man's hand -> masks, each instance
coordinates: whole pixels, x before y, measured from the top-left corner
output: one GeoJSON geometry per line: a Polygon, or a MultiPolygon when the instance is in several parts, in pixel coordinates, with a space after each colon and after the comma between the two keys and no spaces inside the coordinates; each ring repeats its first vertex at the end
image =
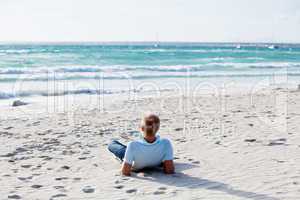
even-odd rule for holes
{"type": "Polygon", "coordinates": [[[131,167],[133,167],[129,164],[125,162],[123,162],[122,169],[122,174],[126,176],[130,176],[131,174],[131,167]]]}
{"type": "Polygon", "coordinates": [[[175,168],[174,165],[173,160],[167,160],[163,162],[163,165],[164,173],[169,174],[173,174],[175,172],[175,168]]]}

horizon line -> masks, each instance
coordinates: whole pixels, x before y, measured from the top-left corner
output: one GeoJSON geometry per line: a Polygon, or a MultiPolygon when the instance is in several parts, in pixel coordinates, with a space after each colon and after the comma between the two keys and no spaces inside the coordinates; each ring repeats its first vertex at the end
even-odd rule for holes
{"type": "Polygon", "coordinates": [[[247,44],[273,44],[294,45],[300,45],[300,42],[270,42],[266,41],[264,42],[260,41],[258,42],[248,42],[250,41],[240,42],[227,41],[225,42],[211,42],[191,41],[0,41],[0,45],[5,44],[247,44]]]}

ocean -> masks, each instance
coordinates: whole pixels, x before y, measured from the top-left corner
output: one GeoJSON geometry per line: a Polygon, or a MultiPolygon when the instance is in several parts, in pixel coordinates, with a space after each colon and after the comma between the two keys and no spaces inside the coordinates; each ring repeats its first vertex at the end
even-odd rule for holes
{"type": "Polygon", "coordinates": [[[104,94],[123,93],[128,91],[141,92],[149,90],[166,89],[171,89],[175,87],[181,87],[186,84],[187,80],[193,82],[192,87],[205,82],[211,84],[221,83],[233,81],[237,84],[246,84],[250,82],[254,84],[261,80],[274,76],[284,76],[294,84],[300,83],[300,45],[292,44],[261,44],[197,43],[69,43],[60,43],[56,44],[0,44],[0,100],[13,98],[58,95],[81,94],[104,94]]]}

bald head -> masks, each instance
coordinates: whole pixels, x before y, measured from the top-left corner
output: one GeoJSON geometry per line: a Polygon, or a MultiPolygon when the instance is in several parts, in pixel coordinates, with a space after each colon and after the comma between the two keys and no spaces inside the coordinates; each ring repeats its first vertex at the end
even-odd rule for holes
{"type": "Polygon", "coordinates": [[[154,136],[157,132],[159,129],[160,124],[160,120],[158,116],[156,114],[150,113],[145,115],[144,116],[141,122],[141,129],[144,134],[148,136],[154,136]]]}

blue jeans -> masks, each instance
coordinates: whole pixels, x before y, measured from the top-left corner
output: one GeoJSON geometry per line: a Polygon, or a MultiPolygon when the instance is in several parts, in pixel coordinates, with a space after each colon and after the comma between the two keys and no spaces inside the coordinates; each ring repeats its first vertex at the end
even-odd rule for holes
{"type": "Polygon", "coordinates": [[[125,155],[126,149],[127,147],[119,142],[115,140],[113,140],[108,146],[108,150],[114,154],[114,155],[122,161],[123,161],[123,159],[125,155]]]}

